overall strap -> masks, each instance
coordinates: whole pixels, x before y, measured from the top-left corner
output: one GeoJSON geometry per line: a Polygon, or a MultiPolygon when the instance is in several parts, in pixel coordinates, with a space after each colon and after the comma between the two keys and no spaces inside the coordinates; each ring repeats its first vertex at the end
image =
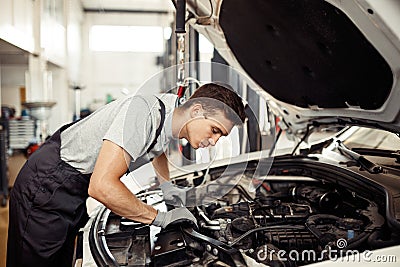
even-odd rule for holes
{"type": "Polygon", "coordinates": [[[161,120],[159,125],[156,131],[155,137],[152,143],[147,150],[147,153],[149,153],[154,147],[157,142],[157,140],[160,135],[164,124],[165,118],[165,114],[166,112],[164,103],[157,97],[158,100],[160,105],[161,120]]]}
{"type": "MultiPolygon", "coordinates": [[[[160,105],[160,110],[161,118],[160,123],[156,131],[155,137],[153,141],[149,147],[146,152],[149,153],[154,147],[157,142],[157,140],[160,135],[164,124],[165,118],[165,114],[166,112],[164,103],[157,97],[158,100],[160,105]]],[[[130,172],[133,168],[133,164],[137,164],[137,162],[133,162],[131,161],[127,169],[126,175],[127,174],[131,173],[130,172]]]]}

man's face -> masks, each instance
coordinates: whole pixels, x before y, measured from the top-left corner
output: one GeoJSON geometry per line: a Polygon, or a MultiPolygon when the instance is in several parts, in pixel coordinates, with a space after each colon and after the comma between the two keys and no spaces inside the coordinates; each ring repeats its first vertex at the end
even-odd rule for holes
{"type": "Polygon", "coordinates": [[[186,124],[186,138],[191,145],[194,149],[207,147],[211,145],[214,146],[217,142],[221,136],[225,136],[229,134],[233,127],[233,123],[225,117],[223,111],[217,111],[214,115],[204,116],[201,114],[197,116],[195,112],[191,120],[186,124]]]}

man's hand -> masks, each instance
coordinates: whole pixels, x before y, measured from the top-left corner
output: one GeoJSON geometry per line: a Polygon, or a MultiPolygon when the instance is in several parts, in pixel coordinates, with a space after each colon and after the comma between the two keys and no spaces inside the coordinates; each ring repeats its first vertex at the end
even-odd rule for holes
{"type": "Polygon", "coordinates": [[[187,220],[193,222],[197,227],[197,221],[196,219],[190,211],[185,207],[181,207],[168,211],[169,212],[164,212],[158,211],[157,215],[152,223],[152,225],[157,226],[164,228],[165,228],[170,224],[175,222],[178,223],[178,222],[187,220]]]}
{"type": "Polygon", "coordinates": [[[185,206],[187,201],[187,192],[192,188],[174,186],[170,181],[166,181],[161,184],[160,187],[163,193],[164,199],[166,203],[166,204],[176,206],[185,206]]]}

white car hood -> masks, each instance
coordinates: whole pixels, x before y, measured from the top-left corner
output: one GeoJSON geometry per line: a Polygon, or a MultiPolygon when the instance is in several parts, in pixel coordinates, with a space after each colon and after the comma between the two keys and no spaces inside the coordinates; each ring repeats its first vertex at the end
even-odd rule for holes
{"type": "Polygon", "coordinates": [[[389,130],[396,133],[400,133],[400,81],[400,1],[394,0],[267,0],[187,0],[187,9],[196,18],[188,20],[194,28],[210,40],[218,51],[231,66],[247,74],[256,85],[259,93],[266,95],[271,108],[286,124],[294,133],[303,131],[309,124],[334,123],[350,125],[362,125],[389,130]]]}

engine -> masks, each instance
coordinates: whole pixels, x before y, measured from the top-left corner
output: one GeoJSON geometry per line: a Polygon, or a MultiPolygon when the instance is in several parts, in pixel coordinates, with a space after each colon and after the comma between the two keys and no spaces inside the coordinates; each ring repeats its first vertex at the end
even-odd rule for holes
{"type": "MultiPolygon", "coordinates": [[[[338,185],[326,183],[304,177],[287,178],[281,177],[275,179],[261,180],[256,191],[249,193],[241,183],[232,186],[232,190],[217,201],[204,205],[195,205],[189,209],[198,220],[198,227],[188,223],[176,224],[162,230],[132,222],[108,212],[107,225],[103,216],[93,230],[102,233],[99,238],[104,238],[104,253],[112,254],[113,262],[98,262],[99,265],[162,266],[252,266],[256,264],[270,266],[299,266],[336,257],[340,257],[345,251],[355,249],[359,252],[377,246],[376,238],[389,239],[388,241],[380,240],[381,246],[385,246],[390,242],[399,242],[399,240],[390,240],[390,231],[385,228],[385,220],[381,215],[377,204],[338,185]]],[[[161,198],[161,191],[151,192],[142,195],[142,201],[147,201],[152,194],[161,198]]],[[[252,178],[241,179],[249,183],[252,178]]]]}
{"type": "MultiPolygon", "coordinates": [[[[188,264],[189,257],[192,265],[197,262],[199,266],[238,266],[250,260],[272,266],[292,266],[301,265],[313,262],[324,256],[322,252],[328,248],[332,250],[347,249],[359,246],[366,237],[366,232],[370,232],[381,227],[384,221],[376,206],[368,201],[349,196],[348,192],[336,189],[330,186],[313,183],[264,182],[256,192],[256,196],[252,199],[231,204],[214,203],[206,207],[195,207],[192,211],[198,219],[200,229],[189,231],[182,230],[182,239],[175,239],[176,243],[182,242],[191,249],[185,251],[185,257],[176,257],[176,252],[173,248],[167,258],[174,259],[182,258],[186,260],[175,266],[188,264]],[[296,255],[302,255],[304,251],[313,251],[314,255],[307,257],[296,257],[296,255]],[[234,255],[241,255],[243,259],[235,259],[234,255]],[[197,232],[201,237],[192,236],[193,232],[197,232]],[[285,255],[291,252],[294,255],[285,255]]],[[[163,238],[157,240],[156,245],[163,247],[165,239],[171,240],[176,231],[159,233],[163,238]]],[[[154,263],[165,264],[166,260],[165,251],[159,254],[153,254],[154,263]]],[[[228,194],[225,199],[232,199],[232,195],[228,194]]],[[[237,195],[239,192],[230,192],[237,195]]]]}

